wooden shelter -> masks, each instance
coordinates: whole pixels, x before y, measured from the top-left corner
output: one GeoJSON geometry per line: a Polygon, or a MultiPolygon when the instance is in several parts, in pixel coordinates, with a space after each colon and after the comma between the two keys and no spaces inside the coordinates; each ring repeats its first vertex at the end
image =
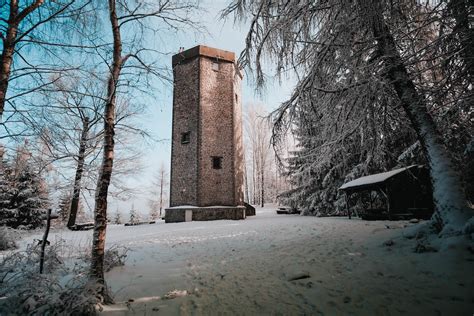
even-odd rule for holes
{"type": "Polygon", "coordinates": [[[432,189],[429,175],[429,171],[426,167],[419,165],[410,166],[382,173],[362,177],[346,183],[339,188],[346,194],[346,206],[349,217],[351,217],[350,206],[350,199],[352,194],[357,193],[371,193],[374,191],[381,194],[385,203],[385,208],[372,208],[372,193],[370,196],[370,208],[366,208],[360,216],[364,219],[387,219],[422,218],[428,218],[432,215],[433,211],[432,189]]]}

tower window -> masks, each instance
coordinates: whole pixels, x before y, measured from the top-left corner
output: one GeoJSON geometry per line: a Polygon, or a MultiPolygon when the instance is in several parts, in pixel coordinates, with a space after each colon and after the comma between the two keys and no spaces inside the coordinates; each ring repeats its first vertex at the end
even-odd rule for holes
{"type": "Polygon", "coordinates": [[[212,65],[212,70],[217,71],[219,71],[219,63],[217,62],[213,62],[212,65]]]}
{"type": "Polygon", "coordinates": [[[213,156],[212,159],[212,165],[213,169],[222,169],[222,161],[223,157],[213,156]]]}
{"type": "Polygon", "coordinates": [[[181,133],[181,144],[186,144],[190,142],[190,132],[184,132],[186,133],[181,133]]]}
{"type": "Polygon", "coordinates": [[[235,98],[236,104],[238,101],[238,96],[239,95],[235,94],[235,98]]]}

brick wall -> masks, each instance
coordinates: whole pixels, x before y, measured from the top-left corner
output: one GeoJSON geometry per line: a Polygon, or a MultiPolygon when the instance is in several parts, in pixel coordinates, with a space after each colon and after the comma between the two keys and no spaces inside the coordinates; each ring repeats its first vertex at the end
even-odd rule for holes
{"type": "Polygon", "coordinates": [[[201,77],[200,89],[201,107],[200,119],[201,139],[199,150],[199,171],[200,185],[198,190],[199,194],[199,206],[224,205],[230,206],[234,205],[234,190],[233,119],[233,76],[234,64],[229,62],[219,62],[219,71],[212,70],[212,65],[216,60],[204,57],[200,57],[201,77]],[[222,157],[222,169],[212,169],[212,156],[222,157]]]}
{"type": "Polygon", "coordinates": [[[198,138],[199,80],[199,59],[195,58],[181,63],[179,66],[174,67],[173,117],[172,146],[172,154],[170,202],[170,206],[187,205],[197,205],[197,185],[198,169],[197,158],[198,138]],[[187,144],[181,144],[181,134],[190,131],[190,142],[187,144]]]}

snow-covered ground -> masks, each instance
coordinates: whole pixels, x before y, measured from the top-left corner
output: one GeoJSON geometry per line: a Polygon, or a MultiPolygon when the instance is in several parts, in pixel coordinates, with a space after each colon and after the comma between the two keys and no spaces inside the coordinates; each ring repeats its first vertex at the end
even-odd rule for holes
{"type": "MultiPolygon", "coordinates": [[[[160,222],[156,224],[124,227],[112,225],[107,228],[107,247],[117,244],[131,249],[125,266],[113,269],[105,276],[118,304],[107,307],[104,313],[108,315],[141,314],[196,314],[200,315],[229,314],[261,315],[265,314],[388,315],[471,315],[474,311],[474,254],[468,251],[464,243],[444,247],[438,252],[414,253],[415,240],[404,238],[404,226],[410,226],[409,222],[362,221],[357,219],[304,217],[296,215],[276,215],[274,206],[257,210],[257,215],[242,221],[191,222],[167,224],[160,222]],[[383,245],[388,239],[394,242],[383,245]]],[[[57,236],[67,240],[67,249],[77,251],[78,247],[90,247],[91,232],[75,232],[64,231],[53,233],[50,240],[57,236]]]]}

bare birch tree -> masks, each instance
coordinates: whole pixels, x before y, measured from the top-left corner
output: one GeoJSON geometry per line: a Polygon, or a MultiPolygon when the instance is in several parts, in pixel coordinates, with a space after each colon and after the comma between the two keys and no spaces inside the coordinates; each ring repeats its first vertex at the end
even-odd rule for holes
{"type": "Polygon", "coordinates": [[[244,123],[244,129],[248,146],[247,155],[248,161],[252,164],[246,169],[252,171],[252,190],[254,198],[253,203],[258,204],[262,207],[264,206],[265,202],[267,184],[265,180],[267,175],[269,172],[269,165],[271,157],[271,145],[270,141],[271,135],[271,130],[268,119],[266,118],[267,114],[261,105],[249,104],[246,109],[244,123]]]}
{"type": "MultiPolygon", "coordinates": [[[[102,120],[104,83],[96,78],[94,74],[83,71],[83,73],[71,72],[57,81],[49,88],[41,91],[44,98],[39,100],[40,105],[32,104],[31,107],[37,119],[30,127],[30,131],[37,129],[42,143],[46,145],[44,164],[53,164],[62,171],[63,176],[67,179],[71,178],[69,170],[74,169],[72,192],[68,222],[67,226],[71,229],[75,224],[82,189],[88,182],[97,181],[98,159],[101,152],[101,146],[103,139],[102,120]],[[40,104],[49,104],[46,107],[40,104]]],[[[140,104],[134,104],[122,99],[117,106],[115,125],[117,130],[117,138],[122,148],[117,161],[116,171],[117,175],[127,175],[137,172],[140,166],[138,154],[134,145],[137,141],[136,136],[141,137],[146,136],[147,132],[140,128],[136,122],[137,118],[143,110],[140,104]],[[133,164],[129,162],[133,159],[133,164]]],[[[112,183],[114,187],[114,191],[118,191],[123,198],[124,192],[130,190],[118,176],[112,183]]]]}
{"type": "Polygon", "coordinates": [[[168,200],[166,187],[168,186],[169,182],[169,174],[166,167],[164,163],[161,163],[159,168],[153,179],[152,183],[152,187],[150,191],[151,198],[149,198],[150,215],[150,219],[155,220],[162,217],[162,212],[166,201],[168,200]]]}
{"type": "Polygon", "coordinates": [[[89,78],[71,74],[58,80],[48,89],[42,91],[47,107],[36,107],[40,110],[35,111],[37,117],[41,117],[41,124],[36,123],[30,129],[41,128],[42,130],[38,132],[43,142],[48,146],[46,163],[52,163],[62,160],[73,159],[76,164],[72,194],[67,224],[68,228],[75,226],[81,192],[82,180],[85,171],[87,158],[99,152],[102,132],[99,126],[102,120],[101,109],[103,100],[101,83],[89,78]]]}
{"type": "Polygon", "coordinates": [[[145,49],[130,47],[130,51],[124,53],[124,44],[122,39],[125,28],[129,27],[128,32],[137,32],[134,37],[136,46],[141,44],[137,40],[144,31],[151,28],[150,24],[152,19],[160,21],[172,29],[176,30],[180,27],[194,26],[191,16],[192,11],[198,9],[197,5],[192,2],[159,1],[153,2],[114,0],[108,0],[108,15],[113,37],[113,47],[107,82],[107,91],[103,117],[104,121],[104,136],[102,164],[100,168],[96,191],[94,215],[95,219],[91,264],[91,275],[99,287],[99,292],[106,302],[111,300],[106,291],[104,275],[104,260],[105,240],[107,221],[107,200],[114,162],[116,111],[116,104],[121,80],[124,75],[122,71],[130,63],[136,62],[128,70],[135,68],[151,74],[159,75],[144,58],[141,54],[145,49]]]}

